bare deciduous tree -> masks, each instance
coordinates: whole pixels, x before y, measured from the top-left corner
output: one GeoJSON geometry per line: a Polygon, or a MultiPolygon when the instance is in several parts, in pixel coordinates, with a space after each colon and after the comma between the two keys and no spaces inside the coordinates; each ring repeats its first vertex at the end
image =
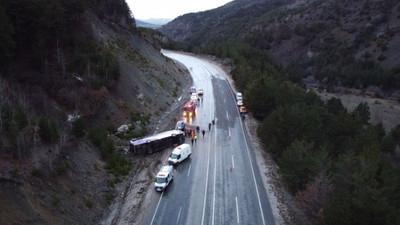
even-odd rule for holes
{"type": "Polygon", "coordinates": [[[331,195],[333,191],[333,186],[328,176],[325,172],[320,172],[315,178],[312,182],[308,183],[308,184],[305,190],[300,192],[296,194],[295,199],[295,203],[298,209],[302,209],[306,216],[309,222],[318,218],[319,218],[322,212],[324,203],[328,200],[331,195]]]}

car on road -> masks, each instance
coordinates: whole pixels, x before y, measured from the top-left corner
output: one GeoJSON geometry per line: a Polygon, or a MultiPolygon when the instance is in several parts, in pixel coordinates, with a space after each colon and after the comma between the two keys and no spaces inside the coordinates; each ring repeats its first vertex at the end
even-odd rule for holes
{"type": "Polygon", "coordinates": [[[190,93],[196,93],[196,89],[195,86],[192,86],[190,89],[190,93]]]}
{"type": "Polygon", "coordinates": [[[179,130],[184,131],[185,129],[185,122],[182,120],[178,121],[177,122],[175,128],[175,130],[179,130]]]}
{"type": "Polygon", "coordinates": [[[154,187],[156,191],[161,191],[165,190],[173,179],[174,174],[173,167],[172,165],[164,165],[158,173],[155,179],[154,187]]]}
{"type": "Polygon", "coordinates": [[[199,97],[200,96],[203,96],[204,92],[203,93],[203,89],[199,89],[197,93],[199,97]]]}
{"type": "Polygon", "coordinates": [[[242,93],[238,92],[236,94],[236,99],[237,101],[242,100],[243,100],[243,98],[242,93]]]}
{"type": "Polygon", "coordinates": [[[242,100],[238,100],[237,103],[238,108],[239,107],[243,106],[243,101],[242,100]]]}
{"type": "Polygon", "coordinates": [[[197,93],[192,93],[191,96],[191,101],[193,102],[197,102],[198,98],[198,97],[197,93]]]}

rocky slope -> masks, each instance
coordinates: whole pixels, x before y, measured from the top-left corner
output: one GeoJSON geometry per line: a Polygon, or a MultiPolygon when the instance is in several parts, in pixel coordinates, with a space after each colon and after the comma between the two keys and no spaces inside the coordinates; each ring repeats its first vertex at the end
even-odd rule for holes
{"type": "MultiPolygon", "coordinates": [[[[88,138],[89,131],[94,128],[107,129],[116,146],[127,146],[129,137],[123,140],[112,135],[120,125],[135,122],[132,115],[149,118],[148,132],[155,131],[160,116],[175,100],[191,81],[185,72],[173,62],[162,55],[159,48],[145,40],[137,31],[124,1],[79,1],[75,2],[60,0],[48,4],[44,1],[1,1],[0,6],[0,18],[1,40],[8,40],[14,48],[4,48],[0,46],[1,50],[10,54],[0,56],[0,224],[97,224],[113,198],[118,195],[115,184],[122,180],[122,186],[129,177],[111,174],[109,169],[105,168],[108,164],[98,149],[88,138]],[[71,122],[77,117],[84,118],[86,136],[77,137],[71,122]],[[47,20],[53,10],[46,11],[48,6],[60,9],[60,19],[64,22],[54,27],[47,20]],[[47,35],[42,42],[36,41],[36,35],[47,35]],[[16,14],[21,20],[16,24],[16,14]]],[[[134,160],[131,164],[130,177],[141,167],[134,160]]]]}
{"type": "Polygon", "coordinates": [[[324,87],[342,85],[361,89],[365,89],[370,86],[376,86],[385,90],[400,89],[399,67],[400,25],[400,3],[396,1],[377,0],[369,1],[365,0],[349,1],[330,0],[326,1],[312,0],[299,0],[285,1],[263,0],[254,1],[238,0],[216,9],[200,13],[183,15],[159,29],[164,34],[173,40],[185,43],[192,47],[199,47],[223,45],[227,43],[247,43],[252,47],[268,53],[274,62],[285,67],[293,81],[299,82],[310,75],[316,77],[324,87]]]}

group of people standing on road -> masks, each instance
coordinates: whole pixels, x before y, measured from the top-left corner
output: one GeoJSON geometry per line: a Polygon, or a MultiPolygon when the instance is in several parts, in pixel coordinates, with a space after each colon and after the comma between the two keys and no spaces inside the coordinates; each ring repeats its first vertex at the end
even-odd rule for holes
{"type": "MultiPolygon", "coordinates": [[[[191,139],[192,146],[195,144],[193,143],[197,143],[198,135],[199,133],[200,135],[200,127],[198,126],[196,126],[196,129],[192,129],[188,128],[185,129],[185,135],[192,138],[191,139]]],[[[211,124],[214,125],[215,125],[215,121],[213,119],[211,123],[209,123],[209,133],[211,130],[211,124]]],[[[204,138],[206,131],[203,129],[202,128],[201,133],[203,137],[204,138]]]]}

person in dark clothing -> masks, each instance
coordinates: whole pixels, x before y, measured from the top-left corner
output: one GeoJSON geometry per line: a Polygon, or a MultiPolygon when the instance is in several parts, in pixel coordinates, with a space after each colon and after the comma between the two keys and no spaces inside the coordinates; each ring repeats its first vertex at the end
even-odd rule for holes
{"type": "Polygon", "coordinates": [[[198,126],[196,127],[197,133],[200,131],[200,127],[198,126]]]}
{"type": "Polygon", "coordinates": [[[206,130],[202,130],[202,133],[204,139],[205,131],[206,130]]]}
{"type": "Polygon", "coordinates": [[[189,128],[187,128],[186,133],[187,136],[190,137],[191,132],[189,128]]]}
{"type": "Polygon", "coordinates": [[[215,125],[215,120],[212,120],[212,125],[215,125]]]}
{"type": "Polygon", "coordinates": [[[193,147],[194,142],[194,138],[192,136],[191,141],[193,147]]]}
{"type": "Polygon", "coordinates": [[[209,132],[211,129],[211,123],[209,123],[209,132]]]}

